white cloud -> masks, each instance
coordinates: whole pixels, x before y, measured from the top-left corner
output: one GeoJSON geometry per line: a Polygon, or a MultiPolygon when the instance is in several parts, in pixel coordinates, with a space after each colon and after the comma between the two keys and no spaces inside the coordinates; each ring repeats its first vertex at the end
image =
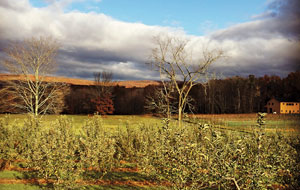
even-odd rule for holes
{"type": "Polygon", "coordinates": [[[21,0],[17,1],[11,0],[13,1],[4,0],[2,1],[0,1],[0,7],[2,8],[9,9],[13,9],[17,11],[25,11],[31,8],[30,3],[29,4],[28,0],[21,0]]]}
{"type": "Polygon", "coordinates": [[[264,74],[277,74],[282,75],[294,70],[292,66],[300,60],[297,52],[300,48],[294,41],[293,37],[300,32],[295,30],[299,24],[299,20],[291,19],[286,18],[296,18],[292,13],[284,13],[295,9],[288,6],[278,10],[281,16],[273,17],[261,16],[255,20],[250,22],[238,24],[225,29],[213,32],[209,31],[211,35],[205,36],[187,36],[183,30],[184,29],[158,26],[150,26],[139,23],[133,23],[123,22],[106,15],[99,13],[83,13],[78,11],[64,12],[63,7],[68,5],[75,0],[60,0],[51,1],[49,7],[39,8],[33,8],[27,0],[1,0],[0,5],[0,48],[5,45],[8,41],[15,40],[21,40],[28,37],[44,35],[51,35],[59,41],[62,45],[58,62],[61,64],[59,74],[74,77],[90,78],[95,70],[112,70],[119,79],[148,79],[153,78],[157,79],[157,74],[149,70],[145,64],[148,60],[149,55],[153,46],[152,41],[152,37],[156,35],[164,35],[168,34],[185,37],[191,39],[190,44],[196,57],[200,54],[202,46],[209,43],[212,48],[216,47],[224,49],[229,58],[226,62],[222,62],[216,63],[214,67],[225,74],[231,75],[264,74]]]}

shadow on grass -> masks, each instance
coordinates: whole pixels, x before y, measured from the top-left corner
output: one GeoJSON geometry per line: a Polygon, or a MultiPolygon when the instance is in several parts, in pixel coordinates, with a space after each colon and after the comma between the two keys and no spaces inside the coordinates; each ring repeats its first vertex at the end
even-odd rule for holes
{"type": "Polygon", "coordinates": [[[154,176],[150,176],[136,172],[129,172],[123,171],[113,172],[109,172],[105,174],[101,172],[93,171],[85,171],[83,175],[83,180],[98,180],[96,179],[115,181],[125,181],[129,180],[134,181],[152,181],[156,180],[154,176]]]}
{"type": "MultiPolygon", "coordinates": [[[[82,186],[75,189],[73,190],[167,190],[167,188],[165,187],[142,187],[124,186],[114,186],[110,185],[106,186],[91,185],[89,186],[82,186]]],[[[0,190],[39,190],[43,188],[44,187],[45,189],[45,186],[36,185],[20,184],[0,184],[0,190]]],[[[55,189],[52,187],[48,186],[47,189],[55,189]]]]}
{"type": "Polygon", "coordinates": [[[82,190],[80,189],[89,190],[167,190],[167,188],[165,187],[141,187],[125,186],[111,186],[113,185],[105,186],[98,186],[94,185],[96,186],[89,186],[81,187],[75,190],[82,190]]]}

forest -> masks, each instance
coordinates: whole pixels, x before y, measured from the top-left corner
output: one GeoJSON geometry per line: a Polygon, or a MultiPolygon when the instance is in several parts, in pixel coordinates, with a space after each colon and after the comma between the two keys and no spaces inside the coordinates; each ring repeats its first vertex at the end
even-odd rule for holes
{"type": "MultiPolygon", "coordinates": [[[[266,75],[262,77],[255,77],[253,74],[246,77],[235,76],[222,79],[211,79],[205,83],[199,83],[193,87],[189,95],[189,100],[185,109],[185,113],[206,114],[246,113],[251,113],[265,111],[265,106],[267,101],[272,98],[279,98],[288,101],[300,102],[300,71],[290,73],[285,79],[278,76],[270,76],[266,75]]],[[[149,85],[145,87],[136,87],[128,88],[124,86],[115,85],[108,87],[102,87],[103,92],[107,91],[110,93],[101,93],[103,97],[98,97],[98,102],[96,97],[98,87],[95,85],[82,85],[64,84],[64,87],[56,98],[57,102],[56,109],[48,113],[61,114],[91,114],[98,113],[103,115],[108,114],[124,115],[143,114],[159,114],[160,110],[153,108],[149,108],[149,99],[154,100],[158,98],[156,92],[163,87],[159,85],[149,85]]],[[[21,100],[14,99],[10,99],[10,94],[5,92],[5,87],[8,81],[0,81],[0,102],[0,113],[22,113],[25,111],[11,105],[21,100]]],[[[176,106],[176,95],[175,92],[172,104],[176,106]]],[[[176,114],[175,108],[173,113],[176,114]]]]}

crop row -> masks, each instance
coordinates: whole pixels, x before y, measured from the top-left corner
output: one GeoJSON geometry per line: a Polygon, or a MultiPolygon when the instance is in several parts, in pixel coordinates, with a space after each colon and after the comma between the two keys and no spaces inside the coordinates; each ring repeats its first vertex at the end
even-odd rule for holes
{"type": "Polygon", "coordinates": [[[184,124],[182,128],[171,126],[170,121],[166,119],[157,126],[141,124],[138,128],[126,125],[115,131],[104,128],[100,116],[92,117],[82,125],[79,131],[74,130],[72,121],[66,117],[62,117],[52,122],[50,127],[45,128],[39,120],[32,117],[25,119],[22,125],[9,122],[5,118],[0,120],[0,157],[3,168],[16,160],[23,160],[27,163],[22,167],[34,169],[37,178],[46,180],[50,184],[44,188],[65,189],[72,189],[77,188],[79,184],[74,182],[86,178],[88,171],[95,170],[101,173],[96,179],[100,179],[115,168],[119,167],[121,161],[135,163],[142,172],[150,176],[157,176],[152,180],[169,182],[174,189],[198,189],[206,187],[229,189],[274,189],[278,188],[287,189],[296,189],[300,187],[299,181],[300,173],[300,143],[297,137],[288,137],[279,133],[265,135],[262,130],[251,133],[242,133],[231,131],[220,131],[206,124],[184,124]]]}

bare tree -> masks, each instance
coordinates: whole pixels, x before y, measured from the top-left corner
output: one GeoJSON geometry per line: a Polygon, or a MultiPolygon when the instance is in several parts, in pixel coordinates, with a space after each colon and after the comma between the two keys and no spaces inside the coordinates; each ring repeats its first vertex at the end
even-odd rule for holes
{"type": "Polygon", "coordinates": [[[66,93],[65,85],[53,82],[45,81],[45,76],[54,72],[56,67],[55,58],[59,47],[58,43],[49,37],[42,37],[38,38],[27,39],[21,42],[12,43],[10,47],[5,50],[7,57],[2,63],[5,68],[12,74],[17,74],[20,78],[12,81],[8,81],[5,92],[14,100],[12,105],[25,111],[32,113],[36,116],[40,114],[51,113],[56,113],[62,110],[62,101],[63,93],[66,93]]]}
{"type": "Polygon", "coordinates": [[[177,93],[178,97],[178,120],[180,125],[182,118],[182,114],[186,105],[188,98],[189,93],[193,86],[199,84],[201,79],[207,72],[208,67],[214,62],[221,58],[224,53],[220,50],[212,50],[204,49],[202,52],[202,58],[198,60],[194,60],[191,52],[187,52],[187,47],[188,41],[179,39],[172,37],[155,37],[154,40],[156,47],[152,51],[152,60],[151,64],[155,66],[158,70],[160,74],[162,82],[166,91],[169,90],[165,84],[167,80],[171,84],[177,93]]]}
{"type": "Polygon", "coordinates": [[[113,80],[113,76],[112,72],[103,71],[101,72],[95,72],[94,75],[95,89],[93,92],[93,97],[91,100],[91,102],[96,104],[96,109],[98,113],[103,115],[106,114],[111,114],[114,112],[114,108],[113,101],[112,102],[114,84],[113,80]]]}
{"type": "Polygon", "coordinates": [[[96,88],[97,94],[95,95],[100,96],[102,95],[100,94],[111,93],[112,93],[114,84],[113,80],[113,76],[112,72],[104,71],[100,72],[95,72],[93,73],[94,77],[94,83],[96,88]]]}
{"type": "Polygon", "coordinates": [[[176,97],[172,96],[174,95],[174,91],[172,89],[173,86],[169,83],[167,82],[163,82],[163,86],[161,87],[155,87],[149,95],[145,97],[145,104],[144,108],[149,111],[154,113],[161,114],[166,114],[167,118],[170,118],[172,113],[177,113],[176,105],[177,103],[176,97]]]}

